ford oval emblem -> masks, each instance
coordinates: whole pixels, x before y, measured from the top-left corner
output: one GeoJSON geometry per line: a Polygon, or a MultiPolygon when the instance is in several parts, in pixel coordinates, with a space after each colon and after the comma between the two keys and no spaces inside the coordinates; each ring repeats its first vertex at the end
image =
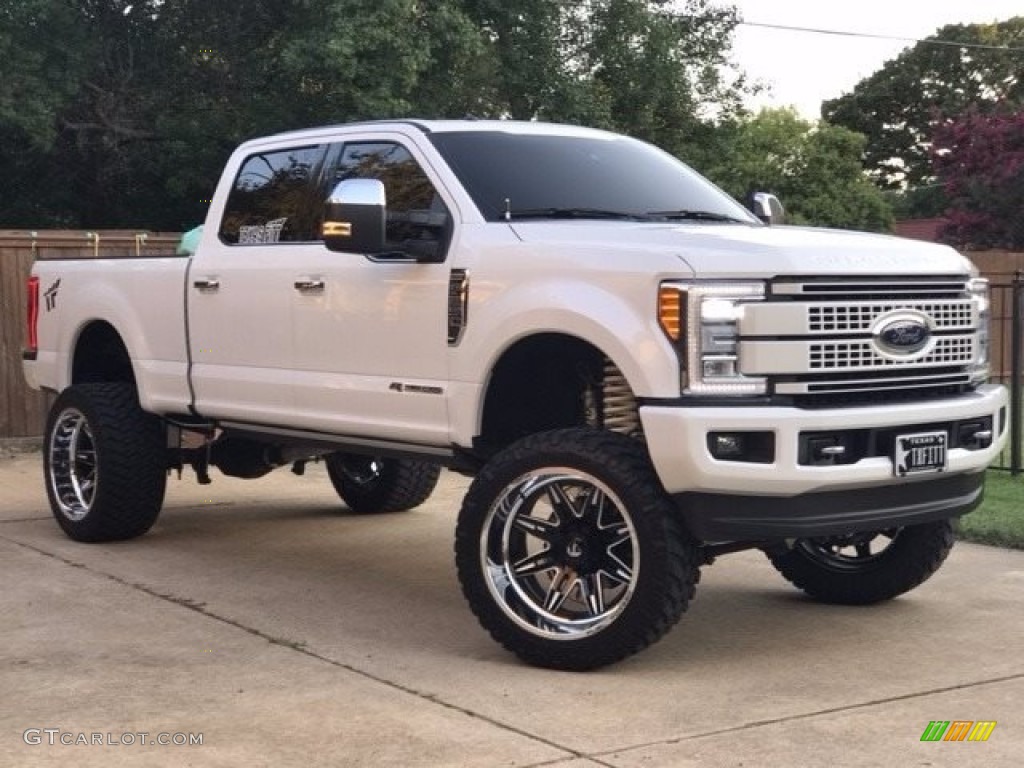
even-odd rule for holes
{"type": "Polygon", "coordinates": [[[891,354],[904,355],[911,355],[923,349],[931,337],[931,332],[927,325],[916,319],[901,318],[890,322],[882,326],[877,333],[876,340],[880,347],[891,354]]]}

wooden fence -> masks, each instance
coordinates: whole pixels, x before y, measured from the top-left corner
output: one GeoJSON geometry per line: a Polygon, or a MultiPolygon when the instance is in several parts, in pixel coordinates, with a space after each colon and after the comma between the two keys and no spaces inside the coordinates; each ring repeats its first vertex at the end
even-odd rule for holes
{"type": "Polygon", "coordinates": [[[26,282],[34,259],[60,258],[123,257],[132,255],[173,252],[180,235],[172,233],[144,233],[102,230],[96,232],[74,231],[44,231],[0,230],[0,438],[34,437],[42,435],[48,403],[46,396],[27,387],[22,376],[21,353],[26,341],[26,282]]]}
{"type": "MultiPolygon", "coordinates": [[[[0,231],[0,388],[0,438],[40,436],[43,431],[47,401],[44,395],[29,389],[24,383],[21,367],[21,352],[26,339],[25,294],[26,281],[33,259],[80,257],[123,257],[137,255],[172,252],[181,235],[174,233],[139,233],[121,230],[90,233],[82,231],[0,231]]],[[[1008,285],[1017,271],[1024,271],[1024,253],[987,251],[968,254],[982,273],[998,285],[1008,285]]],[[[1010,306],[998,294],[993,310],[993,366],[997,375],[1009,373],[1010,306]]]]}

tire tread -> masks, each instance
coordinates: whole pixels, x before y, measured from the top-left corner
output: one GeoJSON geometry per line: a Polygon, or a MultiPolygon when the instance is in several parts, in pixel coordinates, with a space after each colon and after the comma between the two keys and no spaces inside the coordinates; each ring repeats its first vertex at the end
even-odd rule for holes
{"type": "Polygon", "coordinates": [[[465,497],[457,526],[455,547],[458,575],[464,595],[481,624],[498,643],[530,664],[556,669],[584,671],[615,663],[644,649],[658,641],[680,620],[694,594],[700,573],[697,547],[687,539],[677,520],[674,507],[658,480],[642,443],[619,434],[584,428],[571,428],[536,434],[522,439],[494,457],[475,479],[465,497]],[[563,464],[584,469],[607,482],[610,475],[619,495],[632,498],[631,515],[647,517],[660,535],[650,537],[643,562],[649,570],[654,562],[661,577],[647,587],[656,593],[642,601],[637,593],[615,624],[595,636],[573,641],[552,641],[532,636],[513,624],[495,604],[480,573],[479,548],[482,521],[495,495],[510,478],[529,466],[559,466],[563,464]]]}
{"type": "Polygon", "coordinates": [[[404,459],[382,459],[385,469],[373,488],[362,488],[348,478],[340,465],[345,459],[345,454],[331,454],[326,462],[329,477],[336,492],[350,510],[358,514],[384,514],[408,511],[424,503],[434,491],[440,476],[440,467],[435,463],[404,459]]]}
{"type": "Polygon", "coordinates": [[[145,534],[155,522],[162,506],[166,485],[166,459],[164,448],[162,423],[159,418],[141,410],[133,384],[120,382],[95,382],[75,385],[61,394],[55,402],[48,420],[45,452],[46,484],[54,516],[69,538],[84,542],[98,542],[130,539],[145,534]],[[79,409],[89,422],[96,450],[98,479],[91,509],[81,521],[68,520],[60,511],[49,483],[49,448],[55,418],[69,405],[79,409]]]}
{"type": "Polygon", "coordinates": [[[797,548],[781,553],[766,553],[773,566],[790,582],[810,596],[822,602],[850,605],[866,605],[890,599],[914,589],[933,575],[944,562],[955,542],[953,520],[941,521],[903,528],[885,552],[881,553],[878,561],[865,565],[861,571],[841,572],[830,570],[797,548]]]}

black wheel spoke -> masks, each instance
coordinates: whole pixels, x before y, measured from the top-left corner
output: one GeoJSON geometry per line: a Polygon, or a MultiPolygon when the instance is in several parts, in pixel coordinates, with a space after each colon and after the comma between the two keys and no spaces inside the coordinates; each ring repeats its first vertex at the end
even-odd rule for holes
{"type": "Polygon", "coordinates": [[[580,579],[579,585],[583,601],[587,606],[591,616],[596,617],[600,616],[605,610],[604,596],[601,581],[601,573],[599,572],[580,579]]]}
{"type": "Polygon", "coordinates": [[[609,568],[605,570],[606,575],[613,580],[621,584],[629,584],[633,578],[633,572],[632,568],[616,556],[612,555],[609,558],[609,568]]]}
{"type": "Polygon", "coordinates": [[[547,486],[547,495],[553,509],[560,520],[567,520],[571,516],[576,516],[574,503],[567,493],[564,487],[559,482],[553,482],[547,486]]]}
{"type": "Polygon", "coordinates": [[[574,585],[574,576],[569,568],[561,567],[553,576],[545,596],[543,606],[546,611],[556,614],[569,596],[570,592],[574,585]]]}
{"type": "Polygon", "coordinates": [[[547,551],[525,557],[515,562],[512,569],[517,576],[523,576],[543,572],[551,569],[556,566],[556,562],[548,550],[547,551]]]}
{"type": "Polygon", "coordinates": [[[550,541],[559,529],[558,524],[550,521],[524,515],[517,515],[513,520],[512,524],[514,528],[544,541],[550,541]]]}

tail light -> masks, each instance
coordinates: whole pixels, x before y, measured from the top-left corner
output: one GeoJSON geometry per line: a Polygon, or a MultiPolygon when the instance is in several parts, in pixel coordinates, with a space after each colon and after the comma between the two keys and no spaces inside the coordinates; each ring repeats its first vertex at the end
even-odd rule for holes
{"type": "Polygon", "coordinates": [[[26,351],[32,355],[36,354],[38,350],[38,335],[37,331],[39,310],[39,278],[35,276],[28,277],[27,288],[27,347],[26,351]]]}

